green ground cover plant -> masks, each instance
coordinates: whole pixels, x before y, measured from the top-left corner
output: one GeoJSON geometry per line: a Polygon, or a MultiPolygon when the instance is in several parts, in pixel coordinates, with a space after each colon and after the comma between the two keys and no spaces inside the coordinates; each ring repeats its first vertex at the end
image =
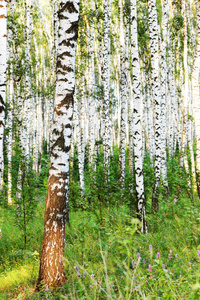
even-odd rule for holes
{"type": "Polygon", "coordinates": [[[1,299],[199,299],[200,295],[200,232],[199,219],[200,210],[197,200],[194,204],[187,198],[182,197],[178,203],[174,205],[172,199],[166,199],[162,203],[159,214],[149,216],[149,233],[143,236],[137,232],[137,219],[131,217],[127,205],[114,208],[104,208],[104,224],[99,223],[98,210],[71,212],[70,225],[66,231],[66,241],[65,264],[67,281],[64,287],[55,291],[44,291],[39,294],[34,294],[34,288],[38,273],[40,245],[43,223],[42,214],[44,202],[38,205],[37,213],[29,229],[29,237],[27,241],[27,251],[23,250],[23,238],[20,234],[20,228],[12,225],[14,221],[13,212],[4,209],[5,218],[2,227],[2,233],[0,241],[1,253],[1,270],[0,281],[1,299]]]}

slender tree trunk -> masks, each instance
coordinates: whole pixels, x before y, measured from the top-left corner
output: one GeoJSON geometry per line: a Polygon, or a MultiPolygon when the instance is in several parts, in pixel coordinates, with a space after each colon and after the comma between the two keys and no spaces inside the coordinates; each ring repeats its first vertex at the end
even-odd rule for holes
{"type": "Polygon", "coordinates": [[[104,133],[103,139],[104,157],[104,164],[106,175],[106,179],[108,180],[109,171],[110,163],[110,126],[109,105],[109,98],[110,92],[109,94],[110,84],[110,69],[109,71],[110,65],[110,11],[111,9],[110,4],[110,0],[104,0],[104,58],[103,79],[103,87],[104,91],[103,108],[104,133]]]}
{"type": "Polygon", "coordinates": [[[186,0],[183,0],[182,3],[183,15],[184,35],[184,84],[183,103],[183,124],[182,139],[181,150],[180,165],[183,169],[183,165],[185,164],[186,171],[189,172],[188,165],[188,163],[186,153],[187,142],[188,112],[188,95],[189,91],[188,64],[187,58],[188,52],[188,45],[187,26],[187,15],[186,0]]]}
{"type": "Polygon", "coordinates": [[[12,168],[12,150],[13,128],[13,110],[14,96],[15,98],[14,91],[14,78],[13,65],[14,53],[13,44],[14,34],[13,36],[14,28],[14,6],[15,2],[16,1],[12,0],[9,5],[10,15],[10,21],[8,33],[8,50],[10,65],[9,72],[7,92],[7,122],[6,126],[8,131],[7,142],[7,148],[8,170],[8,192],[7,190],[8,204],[12,206],[12,172],[11,174],[12,168]]]}
{"type": "Polygon", "coordinates": [[[127,75],[128,52],[126,52],[125,34],[124,30],[123,17],[123,9],[122,0],[119,0],[119,6],[118,4],[119,10],[120,32],[120,82],[119,97],[121,106],[120,115],[121,122],[120,123],[120,145],[119,150],[120,172],[120,180],[122,189],[126,188],[125,187],[125,147],[126,125],[126,97],[127,75]]]}
{"type": "Polygon", "coordinates": [[[150,158],[151,165],[153,168],[153,164],[155,156],[155,148],[154,131],[153,113],[152,101],[150,91],[149,74],[147,73],[145,77],[146,83],[146,92],[147,110],[147,114],[148,138],[148,142],[150,158]]]}
{"type": "Polygon", "coordinates": [[[82,196],[84,196],[85,186],[84,169],[85,151],[85,134],[84,130],[85,118],[85,83],[84,76],[82,76],[82,85],[81,98],[81,102],[80,117],[79,132],[78,141],[80,145],[78,148],[78,160],[79,170],[80,184],[82,196]]]}
{"type": "Polygon", "coordinates": [[[166,144],[166,113],[167,93],[166,89],[167,75],[167,65],[166,61],[167,51],[167,35],[169,12],[168,4],[168,0],[164,0],[163,18],[163,22],[162,26],[163,30],[163,39],[161,45],[161,143],[161,170],[163,183],[166,189],[168,195],[168,190],[167,171],[167,165],[166,144]]]}
{"type": "Polygon", "coordinates": [[[141,233],[147,233],[146,216],[145,200],[144,191],[143,163],[142,136],[141,122],[142,116],[141,117],[142,109],[141,111],[142,105],[141,89],[140,74],[139,60],[138,51],[137,26],[137,9],[136,0],[131,0],[131,42],[132,64],[133,77],[132,82],[132,92],[134,99],[134,107],[133,111],[134,121],[134,132],[133,136],[134,144],[135,171],[136,186],[137,208],[137,216],[141,223],[141,233]]]}
{"type": "Polygon", "coordinates": [[[24,32],[25,46],[25,97],[24,105],[23,128],[24,133],[23,134],[23,141],[22,146],[24,149],[24,163],[28,166],[30,159],[31,154],[30,151],[30,144],[31,122],[31,111],[33,102],[32,87],[31,83],[30,62],[30,51],[31,43],[32,21],[32,15],[33,1],[31,0],[25,0],[25,30],[24,32]]]}
{"type": "Polygon", "coordinates": [[[57,74],[56,91],[53,122],[52,131],[52,139],[50,157],[50,161],[49,178],[45,210],[44,225],[44,231],[41,254],[39,277],[37,285],[38,289],[42,284],[47,288],[51,286],[59,286],[63,284],[65,280],[64,267],[65,229],[65,225],[68,213],[68,196],[69,174],[70,144],[72,133],[72,125],[75,83],[75,57],[78,31],[79,5],[79,0],[63,0],[60,2],[59,17],[60,22],[58,32],[58,46],[57,67],[56,76],[57,74]]]}
{"type": "MultiPolygon", "coordinates": [[[[89,130],[88,135],[89,133],[88,148],[89,162],[91,166],[95,169],[95,116],[95,112],[96,114],[95,108],[94,89],[95,83],[94,62],[94,42],[95,38],[94,31],[94,21],[93,16],[90,21],[90,23],[87,19],[88,42],[88,94],[88,98],[89,120],[89,130]]],[[[94,2],[95,1],[91,0],[91,14],[94,15],[94,2]]]]}
{"type": "Polygon", "coordinates": [[[0,3],[0,189],[2,189],[3,185],[3,175],[4,167],[3,146],[3,138],[5,122],[5,112],[6,90],[6,79],[7,57],[7,6],[7,1],[1,0],[0,3]]]}
{"type": "Polygon", "coordinates": [[[196,50],[193,64],[192,81],[193,102],[194,118],[195,123],[196,141],[196,175],[197,185],[198,195],[200,199],[200,99],[199,86],[200,82],[199,81],[200,61],[200,0],[198,0],[197,21],[197,39],[196,50]]]}
{"type": "Polygon", "coordinates": [[[155,163],[154,170],[155,181],[153,189],[152,202],[152,211],[158,211],[159,206],[158,201],[158,191],[160,183],[161,153],[161,138],[160,115],[160,107],[161,97],[160,92],[159,71],[159,67],[158,44],[158,26],[157,19],[156,0],[148,0],[149,16],[149,20],[150,42],[151,57],[152,73],[152,91],[154,104],[155,138],[155,163]]]}

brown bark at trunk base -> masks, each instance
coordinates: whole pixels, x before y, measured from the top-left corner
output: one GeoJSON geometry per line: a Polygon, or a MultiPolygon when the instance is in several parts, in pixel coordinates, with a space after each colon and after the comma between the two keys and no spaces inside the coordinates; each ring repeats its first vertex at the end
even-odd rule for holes
{"type": "MultiPolygon", "coordinates": [[[[37,290],[42,288],[55,287],[61,286],[65,283],[64,262],[65,233],[66,216],[67,217],[66,197],[58,196],[58,190],[56,187],[54,191],[51,190],[51,185],[59,183],[61,178],[57,178],[51,175],[49,183],[47,194],[45,214],[45,222],[43,239],[40,264],[39,276],[37,284],[37,290]]],[[[66,190],[65,192],[62,194],[66,194],[66,190]]]]}

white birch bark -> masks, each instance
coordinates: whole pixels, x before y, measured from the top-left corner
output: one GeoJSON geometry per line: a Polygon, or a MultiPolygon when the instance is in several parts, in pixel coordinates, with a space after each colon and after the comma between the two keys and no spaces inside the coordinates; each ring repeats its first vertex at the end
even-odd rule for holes
{"type": "MultiPolygon", "coordinates": [[[[52,53],[52,57],[53,65],[52,63],[53,69],[53,74],[55,75],[56,69],[56,60],[57,56],[58,42],[58,4],[57,0],[51,0],[51,8],[53,16],[52,20],[53,42],[52,53]]],[[[55,79],[55,77],[54,76],[54,81],[55,79]]]]}
{"type": "Polygon", "coordinates": [[[82,78],[82,83],[81,100],[81,105],[79,121],[81,123],[79,123],[78,142],[78,159],[79,171],[80,185],[82,196],[84,196],[85,186],[84,169],[85,151],[85,129],[84,131],[85,125],[85,80],[83,75],[82,78]]]}
{"type": "Polygon", "coordinates": [[[147,73],[145,77],[146,83],[146,93],[147,111],[148,135],[148,139],[149,141],[148,146],[150,158],[151,166],[153,167],[154,160],[155,156],[155,148],[154,131],[153,112],[152,97],[150,91],[150,85],[149,74],[147,73]]]}
{"type": "Polygon", "coordinates": [[[110,15],[111,9],[110,4],[110,0],[104,0],[104,57],[103,78],[103,89],[104,93],[103,106],[103,113],[104,133],[103,137],[104,159],[104,165],[107,179],[108,179],[110,163],[110,126],[109,105],[109,99],[110,91],[109,93],[110,85],[110,70],[109,72],[110,64],[110,15]]]}
{"type": "Polygon", "coordinates": [[[0,189],[2,189],[3,185],[3,175],[4,167],[3,146],[3,138],[5,122],[5,112],[6,90],[6,80],[7,58],[7,7],[7,1],[3,0],[0,0],[0,189]]]}
{"type": "MultiPolygon", "coordinates": [[[[88,41],[88,71],[88,96],[89,122],[89,134],[88,132],[89,137],[88,146],[89,162],[91,166],[95,169],[95,109],[94,88],[95,84],[94,63],[94,37],[95,39],[94,30],[94,19],[92,18],[91,17],[90,24],[87,20],[88,41]]],[[[94,14],[94,2],[95,1],[91,0],[91,13],[94,14]]]]}
{"type": "Polygon", "coordinates": [[[136,190],[137,204],[137,216],[141,223],[141,233],[147,233],[146,216],[146,212],[144,190],[143,163],[142,134],[142,130],[141,126],[142,118],[141,114],[142,112],[142,101],[141,92],[140,71],[138,51],[137,26],[137,9],[136,0],[132,0],[131,3],[131,50],[132,58],[131,56],[133,77],[132,80],[132,92],[134,100],[134,107],[133,111],[134,123],[134,131],[133,135],[134,147],[135,169],[136,190]]]}
{"type": "Polygon", "coordinates": [[[194,159],[193,142],[192,131],[193,127],[193,123],[191,119],[193,114],[192,109],[192,100],[191,89],[190,87],[189,100],[189,108],[188,113],[190,117],[189,116],[188,125],[188,145],[190,153],[191,171],[190,173],[191,181],[192,192],[195,196],[197,193],[197,189],[196,176],[195,163],[194,159]]]}
{"type": "MultiPolygon", "coordinates": [[[[85,142],[84,137],[85,139],[84,130],[85,113],[84,104],[85,96],[84,92],[84,88],[82,85],[82,90],[80,91],[79,98],[79,102],[76,96],[75,98],[74,105],[74,119],[73,117],[74,123],[74,132],[76,129],[76,140],[78,156],[78,168],[79,172],[80,188],[82,196],[83,198],[84,196],[85,187],[84,172],[84,168],[85,148],[85,142]]],[[[84,77],[83,76],[83,81],[84,81],[84,77]]],[[[85,84],[84,82],[82,83],[85,84]]]]}
{"type": "Polygon", "coordinates": [[[168,25],[169,13],[168,0],[164,0],[163,17],[162,27],[163,31],[163,39],[161,43],[161,116],[160,114],[161,120],[161,170],[163,183],[168,193],[167,169],[167,163],[166,158],[167,160],[166,151],[166,109],[167,93],[166,89],[167,73],[167,65],[166,61],[167,51],[167,35],[168,25]]]}
{"type": "Polygon", "coordinates": [[[154,170],[155,181],[153,190],[152,203],[152,210],[157,212],[158,208],[158,189],[160,184],[161,152],[161,139],[160,116],[160,105],[161,97],[160,92],[159,71],[159,67],[158,44],[158,26],[157,19],[156,0],[148,0],[149,21],[150,43],[151,58],[152,76],[152,91],[154,104],[154,108],[155,142],[155,161],[154,170]]]}
{"type": "Polygon", "coordinates": [[[11,21],[9,25],[8,36],[8,52],[10,63],[9,75],[7,91],[7,122],[6,126],[8,130],[7,144],[7,148],[8,170],[8,188],[7,192],[8,204],[12,206],[12,177],[11,173],[12,169],[12,150],[13,128],[12,129],[13,122],[13,114],[14,92],[14,84],[13,63],[14,56],[13,45],[13,41],[14,35],[13,37],[14,26],[12,25],[14,14],[14,9],[15,1],[13,0],[11,2],[10,0],[9,8],[11,21]]]}
{"type": "Polygon", "coordinates": [[[24,158],[24,162],[27,166],[27,171],[28,169],[28,165],[30,161],[30,140],[31,126],[30,128],[31,122],[31,110],[32,100],[33,100],[30,70],[30,51],[31,43],[32,21],[32,12],[33,0],[29,1],[30,0],[25,0],[25,29],[24,33],[25,45],[25,99],[23,109],[23,120],[22,122],[23,130],[21,142],[23,156],[24,158]]]}
{"type": "MultiPolygon", "coordinates": [[[[41,123],[38,122],[42,122],[41,121],[39,117],[40,116],[39,111],[39,98],[40,96],[38,91],[36,92],[35,107],[35,111],[34,126],[35,124],[34,133],[33,152],[33,169],[37,174],[39,170],[38,166],[39,164],[39,135],[41,123]]],[[[40,75],[39,57],[39,53],[37,43],[35,38],[34,37],[34,41],[36,52],[36,75],[36,79],[38,90],[40,86],[40,75]]]]}
{"type": "Polygon", "coordinates": [[[186,4],[186,0],[183,0],[182,3],[183,16],[184,34],[184,83],[183,103],[183,125],[182,138],[181,151],[180,164],[182,168],[184,163],[185,167],[186,170],[188,174],[189,173],[189,169],[188,164],[186,153],[187,142],[188,116],[188,95],[189,91],[188,72],[188,63],[187,59],[188,47],[187,26],[187,14],[186,9],[187,11],[186,4]]]}
{"type": "Polygon", "coordinates": [[[197,185],[198,195],[200,199],[200,95],[199,88],[200,84],[199,80],[200,66],[200,0],[198,0],[197,19],[197,39],[195,55],[193,64],[192,81],[193,104],[193,110],[195,126],[196,140],[196,175],[197,185]]]}
{"type": "MultiPolygon", "coordinates": [[[[134,165],[133,167],[133,139],[134,131],[133,126],[134,128],[133,121],[133,98],[134,100],[132,93],[132,88],[130,72],[129,70],[128,75],[128,95],[127,93],[128,101],[128,116],[129,134],[129,173],[131,177],[135,176],[133,174],[134,165]]],[[[132,195],[133,193],[133,183],[131,183],[131,186],[130,191],[132,195]]]]}
{"type": "MultiPolygon", "coordinates": [[[[192,175],[195,176],[195,174],[190,174],[189,165],[186,151],[187,147],[188,138],[189,126],[188,114],[189,112],[189,82],[188,61],[188,45],[187,24],[187,13],[186,0],[183,0],[182,3],[183,15],[184,35],[184,84],[183,105],[183,129],[182,134],[181,155],[180,162],[182,168],[184,162],[185,169],[187,173],[190,177],[190,179],[192,175]]],[[[188,186],[191,187],[191,180],[188,180],[188,186]]],[[[193,152],[192,146],[190,144],[190,150],[193,152]]],[[[193,157],[193,155],[190,156],[193,157]]],[[[194,181],[196,181],[195,178],[194,181]]]]}
{"type": "Polygon", "coordinates": [[[120,144],[119,150],[120,172],[120,180],[122,189],[124,189],[125,185],[125,146],[126,124],[126,94],[127,76],[127,72],[128,54],[126,50],[125,37],[124,27],[123,22],[123,14],[122,7],[123,9],[122,0],[119,0],[118,9],[119,7],[119,11],[120,33],[120,82],[119,97],[121,106],[120,111],[120,120],[121,118],[120,127],[120,144]]]}

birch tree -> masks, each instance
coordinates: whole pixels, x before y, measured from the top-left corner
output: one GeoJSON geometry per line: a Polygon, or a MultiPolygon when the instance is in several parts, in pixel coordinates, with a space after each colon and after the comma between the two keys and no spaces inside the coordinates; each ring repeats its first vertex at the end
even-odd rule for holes
{"type": "Polygon", "coordinates": [[[161,156],[161,139],[160,116],[160,104],[161,100],[160,91],[159,72],[158,39],[158,23],[157,19],[156,0],[148,0],[149,21],[150,43],[151,56],[152,78],[152,90],[154,106],[155,136],[155,160],[154,171],[155,181],[153,189],[152,204],[152,210],[157,212],[158,208],[158,190],[160,183],[160,178],[161,156]]]}
{"type": "Polygon", "coordinates": [[[161,127],[161,137],[162,141],[161,146],[161,165],[162,177],[164,185],[166,188],[168,193],[167,169],[166,154],[166,110],[167,92],[166,88],[167,76],[167,64],[166,60],[167,52],[167,39],[168,23],[169,13],[168,0],[164,0],[163,18],[163,22],[162,26],[163,30],[163,39],[161,45],[161,120],[162,118],[161,127]]]}
{"type": "Polygon", "coordinates": [[[123,19],[123,9],[122,11],[123,5],[122,0],[119,0],[119,10],[120,32],[120,90],[119,88],[120,96],[121,112],[120,117],[121,115],[120,130],[120,145],[119,150],[120,172],[120,179],[122,188],[126,187],[125,186],[125,141],[126,119],[126,95],[127,75],[128,51],[126,51],[125,37],[123,19]]]}
{"type": "Polygon", "coordinates": [[[3,184],[3,172],[4,168],[3,147],[3,138],[5,122],[5,112],[6,90],[6,79],[7,57],[7,6],[7,1],[3,0],[0,0],[0,189],[2,188],[3,184]]]}
{"type": "Polygon", "coordinates": [[[109,174],[110,160],[110,128],[109,107],[109,98],[110,92],[109,94],[110,82],[110,18],[111,0],[104,0],[104,57],[103,78],[103,89],[104,93],[103,106],[103,110],[104,132],[103,140],[104,156],[104,164],[107,176],[109,174]]]}
{"type": "Polygon", "coordinates": [[[183,0],[182,3],[183,16],[184,34],[184,83],[183,102],[183,123],[182,140],[181,149],[180,164],[183,169],[183,167],[184,163],[187,171],[188,173],[188,163],[186,155],[187,137],[188,116],[188,95],[189,91],[188,64],[187,58],[188,52],[188,45],[187,26],[187,15],[186,0],[183,0]]]}
{"type": "Polygon", "coordinates": [[[13,63],[14,55],[13,46],[13,42],[14,34],[13,36],[14,28],[13,22],[14,20],[14,10],[15,2],[16,1],[12,0],[9,5],[10,17],[12,20],[12,24],[13,25],[9,24],[8,37],[8,52],[10,64],[8,80],[7,93],[7,122],[6,126],[8,130],[7,144],[7,148],[8,170],[8,192],[7,190],[8,204],[11,205],[12,203],[12,152],[13,126],[13,112],[14,92],[14,80],[13,63]]]}
{"type": "Polygon", "coordinates": [[[134,123],[134,130],[133,134],[134,148],[135,170],[136,187],[137,207],[137,216],[141,223],[141,233],[147,233],[146,218],[146,213],[144,192],[144,188],[143,165],[143,149],[142,144],[141,113],[142,112],[141,107],[142,102],[141,91],[140,72],[138,51],[137,28],[137,9],[136,0],[131,0],[131,50],[132,58],[131,56],[133,76],[132,81],[132,92],[134,100],[134,107],[133,111],[134,123]]]}
{"type": "MultiPolygon", "coordinates": [[[[89,153],[89,162],[95,169],[95,109],[94,88],[95,84],[94,63],[94,37],[95,39],[94,30],[94,20],[92,16],[90,23],[90,25],[87,19],[88,40],[88,48],[89,46],[88,53],[88,84],[88,95],[89,121],[89,134],[89,139],[88,143],[89,153]]],[[[91,0],[91,14],[94,15],[94,2],[95,1],[91,0]]]]}
{"type": "Polygon", "coordinates": [[[50,157],[50,161],[49,176],[45,209],[44,226],[44,231],[41,254],[39,276],[37,285],[38,289],[42,283],[47,288],[51,286],[59,286],[63,284],[65,280],[64,267],[65,228],[68,211],[68,196],[69,174],[70,145],[72,133],[72,127],[73,109],[75,85],[75,58],[78,30],[79,4],[79,0],[61,0],[58,14],[59,18],[57,66],[56,73],[56,90],[52,131],[52,139],[50,157]]]}
{"type": "Polygon", "coordinates": [[[196,50],[193,64],[192,81],[193,102],[193,109],[195,125],[196,139],[196,175],[197,185],[198,195],[200,199],[200,100],[199,85],[199,81],[200,61],[200,0],[198,0],[197,19],[197,37],[196,50]]]}

